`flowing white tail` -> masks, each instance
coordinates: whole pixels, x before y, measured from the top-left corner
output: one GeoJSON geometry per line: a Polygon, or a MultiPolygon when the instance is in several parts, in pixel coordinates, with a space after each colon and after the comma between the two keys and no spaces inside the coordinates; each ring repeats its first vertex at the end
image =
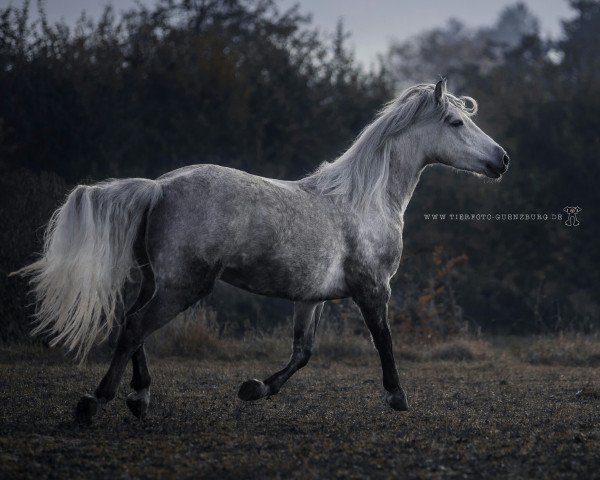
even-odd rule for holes
{"type": "Polygon", "coordinates": [[[53,215],[46,230],[43,254],[40,259],[15,273],[32,277],[30,283],[37,300],[36,323],[33,334],[44,332],[52,337],[51,346],[61,342],[71,351],[76,351],[76,357],[83,361],[96,340],[105,340],[112,328],[123,287],[135,262],[133,248],[140,224],[147,213],[161,197],[161,187],[156,181],[144,179],[126,179],[105,182],[90,186],[79,186],[71,192],[66,201],[53,215]]]}

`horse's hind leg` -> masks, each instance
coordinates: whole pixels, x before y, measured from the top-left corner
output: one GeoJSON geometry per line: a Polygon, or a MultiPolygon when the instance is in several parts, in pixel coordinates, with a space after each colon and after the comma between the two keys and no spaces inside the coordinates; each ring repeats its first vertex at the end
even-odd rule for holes
{"type": "Polygon", "coordinates": [[[286,367],[265,380],[264,382],[256,379],[249,380],[243,383],[240,388],[238,394],[239,398],[245,401],[250,401],[259,399],[263,397],[276,394],[287,380],[298,370],[307,364],[311,355],[317,325],[322,311],[323,303],[310,303],[296,302],[294,305],[294,334],[293,349],[291,357],[286,367]]]}
{"type": "Polygon", "coordinates": [[[128,395],[126,402],[129,409],[136,417],[141,419],[145,417],[148,409],[150,398],[150,390],[151,378],[147,363],[147,357],[143,343],[132,355],[133,376],[130,385],[135,391],[128,395]]]}
{"type": "MultiPolygon", "coordinates": [[[[122,330],[109,368],[93,395],[86,395],[79,401],[76,411],[76,420],[81,423],[89,423],[96,412],[99,404],[105,403],[113,399],[127,364],[135,352],[139,350],[147,336],[154,331],[167,323],[210,291],[218,274],[219,268],[197,269],[195,264],[189,271],[184,271],[184,263],[178,263],[180,282],[176,285],[157,282],[156,290],[150,301],[133,314],[127,316],[125,324],[122,330]]],[[[137,356],[136,362],[146,357],[137,356]]]]}
{"type": "Polygon", "coordinates": [[[152,300],[137,312],[127,317],[116,347],[113,356],[109,369],[92,395],[85,395],[78,403],[76,411],[76,420],[80,423],[89,423],[96,412],[99,404],[104,404],[113,399],[128,362],[136,351],[140,349],[145,338],[153,331],[165,324],[194,302],[178,302],[177,295],[173,295],[170,290],[157,291],[152,300]]]}
{"type": "MultiPolygon", "coordinates": [[[[148,367],[147,356],[143,343],[133,354],[131,359],[132,363],[132,379],[129,386],[135,391],[128,395],[125,403],[134,416],[141,419],[145,417],[149,406],[151,378],[148,367]]],[[[137,300],[128,313],[130,314],[134,313],[144,306],[147,302],[151,300],[155,290],[154,274],[144,250],[143,254],[144,265],[140,269],[142,276],[142,281],[137,300]]]]}
{"type": "Polygon", "coordinates": [[[153,330],[159,327],[151,328],[157,325],[160,318],[170,319],[177,314],[174,305],[170,306],[170,299],[168,294],[158,292],[147,305],[136,313],[127,316],[118,340],[109,369],[100,382],[93,395],[86,395],[81,398],[77,406],[75,416],[78,423],[89,423],[96,413],[99,404],[104,404],[113,399],[127,364],[135,352],[141,348],[145,337],[153,330]]]}

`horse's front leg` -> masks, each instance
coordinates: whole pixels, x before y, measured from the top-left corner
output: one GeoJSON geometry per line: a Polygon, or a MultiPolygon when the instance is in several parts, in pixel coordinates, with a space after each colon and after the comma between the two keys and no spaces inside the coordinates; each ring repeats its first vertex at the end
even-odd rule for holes
{"type": "Polygon", "coordinates": [[[310,358],[312,351],[316,329],[322,310],[323,303],[313,303],[295,302],[294,307],[294,335],[292,355],[286,367],[263,381],[255,379],[249,380],[243,383],[240,388],[238,394],[239,398],[245,401],[250,401],[259,399],[263,397],[276,394],[287,380],[298,370],[306,365],[310,358]]]}
{"type": "Polygon", "coordinates": [[[371,334],[375,346],[379,354],[383,373],[383,385],[386,391],[385,397],[388,404],[397,411],[408,411],[408,403],[404,392],[400,384],[399,376],[394,358],[392,340],[387,315],[388,311],[389,289],[388,284],[377,288],[362,291],[352,297],[360,309],[371,334]]]}

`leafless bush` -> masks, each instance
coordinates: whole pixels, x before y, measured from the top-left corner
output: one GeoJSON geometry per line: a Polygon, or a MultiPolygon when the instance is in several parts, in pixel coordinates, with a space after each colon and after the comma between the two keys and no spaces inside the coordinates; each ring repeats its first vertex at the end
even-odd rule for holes
{"type": "Polygon", "coordinates": [[[195,306],[185,311],[172,321],[149,338],[146,344],[149,350],[161,356],[189,356],[201,359],[210,358],[230,358],[226,342],[218,336],[215,322],[216,318],[215,312],[201,306],[195,306]]]}
{"type": "Polygon", "coordinates": [[[527,343],[521,342],[515,353],[518,359],[534,364],[551,365],[580,366],[587,366],[600,365],[600,339],[596,336],[589,336],[578,334],[561,334],[559,335],[533,337],[527,343]]]}
{"type": "Polygon", "coordinates": [[[458,337],[435,345],[425,351],[424,359],[429,360],[456,361],[466,361],[483,360],[489,358],[493,352],[492,346],[487,342],[481,339],[463,338],[458,337]]]}
{"type": "MultiPolygon", "coordinates": [[[[222,325],[217,325],[216,313],[209,308],[199,305],[186,311],[165,327],[154,334],[147,342],[148,348],[152,353],[161,356],[178,356],[222,360],[259,359],[285,360],[290,354],[292,333],[290,325],[284,325],[267,334],[257,331],[248,331],[244,337],[227,336],[227,328],[222,325]]],[[[354,360],[377,355],[365,327],[359,330],[352,317],[343,315],[329,324],[325,318],[319,327],[313,356],[320,360],[337,361],[354,360]]],[[[454,337],[446,341],[411,343],[398,343],[396,350],[398,359],[405,361],[468,361],[485,359],[491,355],[492,349],[490,344],[480,339],[454,337]]]]}

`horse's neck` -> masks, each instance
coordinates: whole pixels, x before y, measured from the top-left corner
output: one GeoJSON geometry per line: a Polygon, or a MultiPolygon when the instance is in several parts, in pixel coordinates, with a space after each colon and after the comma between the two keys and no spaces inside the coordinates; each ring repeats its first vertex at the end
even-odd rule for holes
{"type": "Polygon", "coordinates": [[[425,164],[420,150],[415,144],[411,144],[408,140],[404,142],[400,141],[395,147],[390,164],[389,177],[388,179],[387,190],[388,205],[393,217],[398,217],[401,222],[404,214],[404,213],[413,194],[425,164]]]}

